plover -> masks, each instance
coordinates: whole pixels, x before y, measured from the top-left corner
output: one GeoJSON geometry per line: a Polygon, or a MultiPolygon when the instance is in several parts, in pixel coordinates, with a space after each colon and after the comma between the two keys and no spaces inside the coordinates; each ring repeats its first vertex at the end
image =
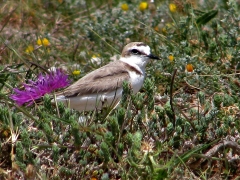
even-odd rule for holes
{"type": "Polygon", "coordinates": [[[142,87],[145,76],[145,68],[150,59],[159,59],[159,57],[151,54],[150,47],[142,42],[133,42],[126,45],[123,49],[120,59],[116,61],[110,63],[102,67],[91,72],[71,85],[61,92],[57,94],[55,100],[58,102],[63,102],[67,106],[73,109],[80,111],[88,111],[92,110],[101,109],[104,107],[113,107],[118,104],[122,96],[123,86],[122,88],[123,81],[127,81],[131,86],[133,93],[137,93],[140,89],[142,87]]]}

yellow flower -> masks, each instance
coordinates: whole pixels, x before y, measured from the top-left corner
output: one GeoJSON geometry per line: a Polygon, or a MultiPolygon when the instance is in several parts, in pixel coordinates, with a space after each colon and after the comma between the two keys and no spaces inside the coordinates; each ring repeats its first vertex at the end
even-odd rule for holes
{"type": "Polygon", "coordinates": [[[101,56],[98,54],[94,54],[93,53],[92,58],[97,58],[101,56]]]}
{"type": "Polygon", "coordinates": [[[169,55],[168,58],[170,62],[173,62],[174,58],[174,56],[173,55],[169,55]]]}
{"type": "Polygon", "coordinates": [[[51,51],[51,49],[49,48],[47,48],[47,53],[50,53],[51,51]]]}
{"type": "Polygon", "coordinates": [[[7,130],[5,130],[1,133],[6,137],[8,137],[9,133],[9,131],[7,130]]]}
{"type": "Polygon", "coordinates": [[[165,36],[167,33],[166,27],[164,27],[162,28],[162,32],[165,36]]]}
{"type": "Polygon", "coordinates": [[[172,27],[174,26],[170,23],[168,23],[162,28],[162,32],[164,35],[168,34],[168,30],[172,27]]]}
{"type": "Polygon", "coordinates": [[[177,6],[175,4],[171,3],[170,2],[169,7],[170,12],[175,13],[177,9],[177,6]]]}
{"type": "Polygon", "coordinates": [[[172,27],[173,27],[173,23],[167,23],[166,26],[168,29],[172,27]]]}
{"type": "Polygon", "coordinates": [[[146,10],[148,7],[148,3],[146,2],[141,2],[139,5],[139,10],[142,11],[146,10]]]}
{"type": "Polygon", "coordinates": [[[82,72],[79,70],[75,70],[71,73],[74,75],[78,75],[82,72]]]}
{"type": "Polygon", "coordinates": [[[93,54],[91,60],[92,63],[100,65],[102,61],[101,60],[101,56],[98,54],[93,54]]]}
{"type": "Polygon", "coordinates": [[[231,60],[233,56],[231,54],[227,54],[226,56],[228,60],[231,60]]]}
{"type": "Polygon", "coordinates": [[[50,44],[49,40],[46,38],[42,38],[44,39],[39,39],[38,38],[37,43],[40,47],[40,45],[46,46],[49,46],[50,44]]]}
{"type": "Polygon", "coordinates": [[[34,47],[31,45],[30,45],[26,48],[25,52],[29,54],[30,53],[34,51],[34,47]]]}
{"type": "Polygon", "coordinates": [[[189,72],[193,72],[193,68],[194,69],[192,64],[187,64],[186,66],[186,70],[189,72]]]}
{"type": "MultiPolygon", "coordinates": [[[[95,169],[92,173],[93,177],[94,176],[98,175],[99,172],[96,170],[95,169]]],[[[96,177],[95,180],[97,180],[96,177]]]]}
{"type": "Polygon", "coordinates": [[[124,11],[128,11],[129,7],[128,8],[128,4],[125,3],[121,5],[121,9],[124,11]]]}

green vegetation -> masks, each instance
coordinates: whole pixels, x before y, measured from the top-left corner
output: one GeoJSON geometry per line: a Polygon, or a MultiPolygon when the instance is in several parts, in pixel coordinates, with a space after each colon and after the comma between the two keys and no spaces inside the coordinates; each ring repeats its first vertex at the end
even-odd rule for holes
{"type": "Polygon", "coordinates": [[[161,0],[149,3],[137,1],[87,0],[67,0],[49,1],[45,0],[17,1],[0,1],[0,145],[0,179],[99,179],[105,180],[112,179],[240,179],[240,61],[240,0],[190,0],[186,1],[180,0],[169,1],[161,0]],[[48,94],[29,106],[18,106],[10,97],[14,88],[23,88],[23,83],[36,80],[39,74],[43,74],[53,67],[60,68],[69,74],[72,83],[91,71],[107,63],[122,51],[123,46],[132,41],[142,41],[150,46],[154,54],[159,55],[163,61],[152,61],[147,68],[147,78],[141,91],[135,95],[131,94],[128,84],[124,84],[124,94],[120,105],[114,109],[90,112],[79,112],[66,108],[61,103],[56,107],[51,104],[51,98],[54,93],[48,94]]]}

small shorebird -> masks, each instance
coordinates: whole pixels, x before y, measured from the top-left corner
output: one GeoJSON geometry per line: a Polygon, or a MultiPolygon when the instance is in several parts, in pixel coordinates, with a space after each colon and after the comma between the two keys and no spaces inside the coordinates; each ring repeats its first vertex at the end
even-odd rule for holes
{"type": "Polygon", "coordinates": [[[122,96],[123,87],[122,86],[124,80],[130,83],[133,93],[137,93],[140,89],[142,87],[145,76],[145,68],[150,59],[160,59],[156,56],[152,55],[150,51],[150,47],[142,42],[133,42],[126,45],[123,50],[120,59],[116,61],[110,63],[102,67],[91,72],[68,87],[62,92],[56,95],[56,102],[63,102],[67,106],[73,109],[80,111],[88,111],[97,109],[101,109],[104,107],[113,107],[117,105],[120,100],[122,96]]]}

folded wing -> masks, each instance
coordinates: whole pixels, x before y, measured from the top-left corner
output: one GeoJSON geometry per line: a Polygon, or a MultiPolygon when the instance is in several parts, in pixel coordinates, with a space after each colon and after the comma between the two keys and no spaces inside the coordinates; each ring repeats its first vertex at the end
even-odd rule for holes
{"type": "Polygon", "coordinates": [[[128,81],[130,77],[128,71],[124,68],[120,68],[120,66],[124,66],[124,63],[120,61],[115,61],[104,66],[88,74],[64,90],[64,91],[57,95],[63,95],[66,97],[81,96],[89,94],[107,93],[108,92],[114,91],[121,87],[122,87],[123,80],[124,81],[128,81]]]}

